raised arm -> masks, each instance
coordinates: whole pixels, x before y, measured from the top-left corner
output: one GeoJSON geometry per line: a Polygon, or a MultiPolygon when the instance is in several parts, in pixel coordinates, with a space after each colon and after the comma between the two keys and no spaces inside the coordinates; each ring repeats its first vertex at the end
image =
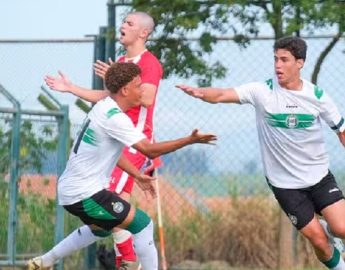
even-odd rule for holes
{"type": "Polygon", "coordinates": [[[238,96],[236,92],[233,88],[225,88],[227,89],[209,87],[201,88],[197,88],[185,85],[176,85],[176,87],[180,89],[186,93],[187,94],[195,98],[198,98],[206,102],[213,103],[240,103],[239,97],[238,96]]]}
{"type": "Polygon", "coordinates": [[[109,91],[107,90],[95,90],[81,87],[72,83],[66,75],[65,75],[60,71],[59,71],[57,76],[53,76],[47,75],[44,79],[49,88],[56,91],[63,92],[68,92],[87,101],[93,102],[94,103],[100,100],[109,95],[109,91]]]}
{"type": "Polygon", "coordinates": [[[172,152],[185,146],[196,143],[209,144],[213,144],[218,138],[213,134],[206,134],[200,133],[196,128],[192,133],[192,134],[186,137],[181,138],[174,140],[162,142],[151,143],[149,140],[145,139],[142,140],[132,146],[134,148],[148,157],[152,159],[167,153],[172,152]]]}

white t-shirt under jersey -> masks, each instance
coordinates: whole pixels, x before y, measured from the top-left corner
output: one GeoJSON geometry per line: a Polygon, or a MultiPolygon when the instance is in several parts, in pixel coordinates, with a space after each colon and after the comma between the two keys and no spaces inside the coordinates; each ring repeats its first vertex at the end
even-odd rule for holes
{"type": "Polygon", "coordinates": [[[137,130],[128,116],[122,112],[115,101],[109,97],[106,98],[96,103],[88,115],[79,134],[75,140],[65,170],[58,181],[58,196],[60,205],[69,205],[75,203],[91,196],[104,188],[108,182],[112,170],[121,155],[124,145],[129,147],[147,137],[137,130]]]}
{"type": "Polygon", "coordinates": [[[310,82],[303,80],[303,88],[299,91],[293,91],[282,88],[275,80],[270,79],[265,82],[255,82],[235,87],[235,90],[239,96],[241,103],[250,103],[255,107],[256,113],[256,121],[260,146],[264,165],[265,174],[272,185],[276,187],[289,189],[304,188],[315,184],[321,180],[328,172],[329,163],[322,132],[321,125],[321,118],[336,132],[343,131],[345,127],[344,119],[342,118],[335,105],[327,93],[310,82]]]}

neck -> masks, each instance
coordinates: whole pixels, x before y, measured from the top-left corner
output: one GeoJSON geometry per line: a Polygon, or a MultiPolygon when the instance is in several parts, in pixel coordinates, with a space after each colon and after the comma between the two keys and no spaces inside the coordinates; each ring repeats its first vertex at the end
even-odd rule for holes
{"type": "Polygon", "coordinates": [[[117,104],[122,111],[122,112],[126,112],[130,107],[130,105],[118,94],[112,94],[108,96],[113,99],[117,104]]]}
{"type": "Polygon", "coordinates": [[[302,90],[303,85],[303,81],[299,78],[293,81],[280,84],[280,86],[288,90],[302,90]]]}
{"type": "Polygon", "coordinates": [[[139,55],[144,51],[146,50],[145,44],[135,44],[133,45],[128,45],[126,48],[126,53],[125,57],[128,58],[133,58],[139,55]]]}

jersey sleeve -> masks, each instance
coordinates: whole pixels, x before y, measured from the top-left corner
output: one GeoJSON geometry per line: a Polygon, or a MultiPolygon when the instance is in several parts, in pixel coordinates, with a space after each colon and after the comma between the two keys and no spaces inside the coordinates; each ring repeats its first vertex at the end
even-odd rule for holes
{"type": "Polygon", "coordinates": [[[127,115],[123,113],[120,113],[115,115],[108,119],[105,128],[107,134],[113,138],[121,142],[127,146],[130,147],[143,139],[147,138],[146,137],[140,130],[136,129],[133,123],[127,115]]]}
{"type": "Polygon", "coordinates": [[[245,84],[235,87],[234,88],[239,97],[240,101],[241,104],[245,104],[248,103],[254,105],[252,106],[256,106],[260,97],[260,91],[270,91],[268,90],[262,90],[263,86],[261,83],[257,82],[253,82],[251,83],[245,84]]]}
{"type": "Polygon", "coordinates": [[[327,93],[323,93],[322,97],[320,98],[321,106],[320,117],[329,125],[331,129],[337,133],[339,132],[343,132],[345,129],[345,123],[344,119],[339,112],[337,107],[331,98],[327,93]]]}
{"type": "Polygon", "coordinates": [[[160,64],[157,59],[153,59],[150,61],[146,61],[141,67],[141,76],[142,84],[152,84],[158,87],[159,83],[162,78],[162,68],[160,64]]]}

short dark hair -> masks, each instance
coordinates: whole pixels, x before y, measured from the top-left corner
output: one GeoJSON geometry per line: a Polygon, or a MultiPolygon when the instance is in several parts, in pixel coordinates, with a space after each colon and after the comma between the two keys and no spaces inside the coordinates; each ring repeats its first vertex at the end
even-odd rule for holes
{"type": "Polygon", "coordinates": [[[306,58],[307,46],[306,42],[302,39],[298,37],[285,37],[278,39],[274,44],[274,52],[278,49],[285,49],[291,53],[296,59],[301,59],[305,60],[306,58]]]}
{"type": "Polygon", "coordinates": [[[108,90],[113,94],[118,92],[119,90],[130,82],[137,76],[141,74],[141,70],[140,69],[136,64],[132,63],[113,63],[107,71],[105,75],[105,85],[108,90]]]}

